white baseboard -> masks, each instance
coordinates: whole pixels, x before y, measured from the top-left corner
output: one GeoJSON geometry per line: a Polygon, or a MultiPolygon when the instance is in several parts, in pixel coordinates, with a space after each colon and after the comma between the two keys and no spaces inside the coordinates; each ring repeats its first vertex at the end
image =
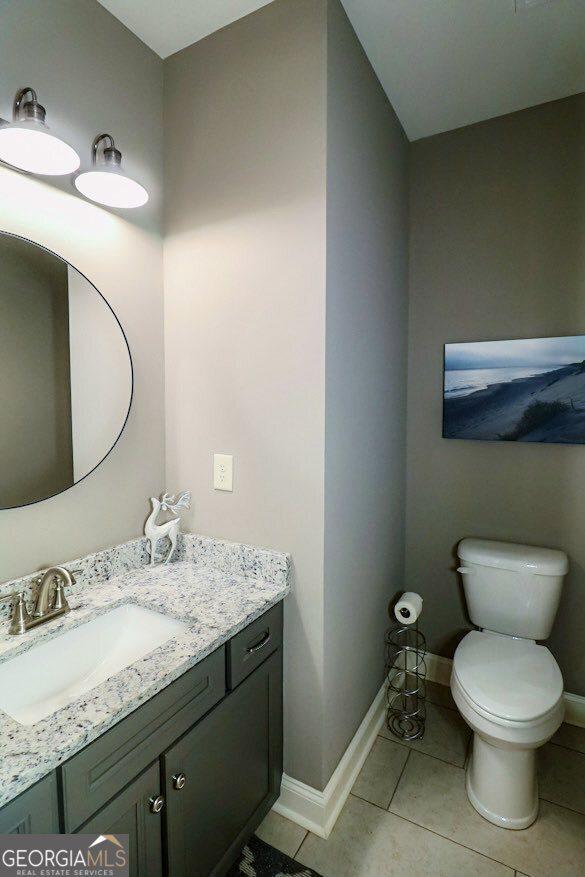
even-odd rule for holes
{"type": "Polygon", "coordinates": [[[566,692],[564,693],[565,709],[565,722],[585,729],[585,697],[566,692]]]}
{"type": "MultiPolygon", "coordinates": [[[[447,658],[430,653],[426,653],[425,660],[427,671],[427,680],[445,685],[449,685],[451,672],[452,660],[447,658]]],[[[564,692],[565,710],[565,722],[574,725],[581,727],[585,727],[585,697],[573,694],[568,692],[564,692]]]]}
{"type": "Polygon", "coordinates": [[[452,660],[432,653],[425,654],[426,676],[427,680],[444,685],[449,686],[451,673],[452,660]]]}
{"type": "MultiPolygon", "coordinates": [[[[385,696],[385,684],[379,691],[324,790],[320,791],[285,774],[283,776],[280,796],[273,808],[278,813],[323,838],[327,838],[330,833],[384,721],[386,701],[385,696]]],[[[425,658],[427,671],[426,680],[445,685],[450,683],[452,660],[428,652],[425,658]]],[[[565,692],[565,722],[585,728],[585,697],[565,692]]]]}
{"type": "Polygon", "coordinates": [[[273,808],[279,814],[291,820],[321,837],[327,838],[330,833],[384,721],[385,709],[385,684],[379,691],[324,790],[320,791],[284,774],[282,781],[280,796],[273,808]]]}

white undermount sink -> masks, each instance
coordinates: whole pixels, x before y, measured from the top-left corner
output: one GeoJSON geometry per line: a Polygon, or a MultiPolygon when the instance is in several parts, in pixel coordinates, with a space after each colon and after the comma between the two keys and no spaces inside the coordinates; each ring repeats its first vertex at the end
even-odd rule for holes
{"type": "Polygon", "coordinates": [[[89,621],[35,646],[23,653],[0,664],[0,708],[22,725],[31,725],[50,715],[155,649],[169,639],[188,628],[185,623],[135,604],[125,604],[114,608],[89,621]]]}

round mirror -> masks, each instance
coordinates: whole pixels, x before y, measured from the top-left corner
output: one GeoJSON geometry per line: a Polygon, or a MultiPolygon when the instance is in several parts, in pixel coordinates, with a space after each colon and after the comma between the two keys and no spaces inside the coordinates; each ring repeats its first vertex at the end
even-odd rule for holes
{"type": "Polygon", "coordinates": [[[79,271],[55,254],[41,246],[12,234],[0,233],[0,510],[35,503],[66,490],[84,478],[102,462],[115,445],[126,423],[131,405],[133,385],[131,356],[124,332],[115,314],[103,296],[79,271]]]}

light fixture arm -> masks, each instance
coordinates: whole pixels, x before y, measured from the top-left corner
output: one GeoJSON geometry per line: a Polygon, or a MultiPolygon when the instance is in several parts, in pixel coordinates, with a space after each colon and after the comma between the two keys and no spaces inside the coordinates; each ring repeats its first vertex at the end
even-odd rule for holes
{"type": "Polygon", "coordinates": [[[120,167],[122,157],[121,153],[116,147],[112,135],[102,133],[95,138],[92,145],[92,164],[104,163],[110,166],[120,167]]]}
{"type": "Polygon", "coordinates": [[[25,87],[17,92],[13,105],[13,121],[17,122],[23,120],[27,120],[36,121],[44,124],[46,115],[45,108],[39,103],[36,91],[31,87],[25,87]],[[25,101],[26,95],[29,95],[29,99],[25,101]]]}

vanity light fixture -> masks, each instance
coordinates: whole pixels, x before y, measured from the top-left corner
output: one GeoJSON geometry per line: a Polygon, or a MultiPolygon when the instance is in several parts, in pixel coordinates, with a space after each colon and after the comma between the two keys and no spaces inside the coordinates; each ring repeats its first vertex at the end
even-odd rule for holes
{"type": "Polygon", "coordinates": [[[108,134],[100,134],[95,139],[92,146],[92,160],[93,170],[82,173],[75,178],[75,186],[84,196],[93,201],[107,206],[119,208],[135,208],[144,205],[148,200],[148,193],[143,186],[123,173],[121,169],[122,154],[116,147],[112,136],[108,134]]]}
{"type": "Polygon", "coordinates": [[[46,110],[38,101],[37,94],[33,88],[27,87],[20,90],[16,95],[13,106],[13,122],[0,120],[0,161],[27,172],[42,175],[54,176],[67,175],[77,170],[80,164],[80,158],[76,151],[65,142],[50,132],[45,122],[46,110]]]}

